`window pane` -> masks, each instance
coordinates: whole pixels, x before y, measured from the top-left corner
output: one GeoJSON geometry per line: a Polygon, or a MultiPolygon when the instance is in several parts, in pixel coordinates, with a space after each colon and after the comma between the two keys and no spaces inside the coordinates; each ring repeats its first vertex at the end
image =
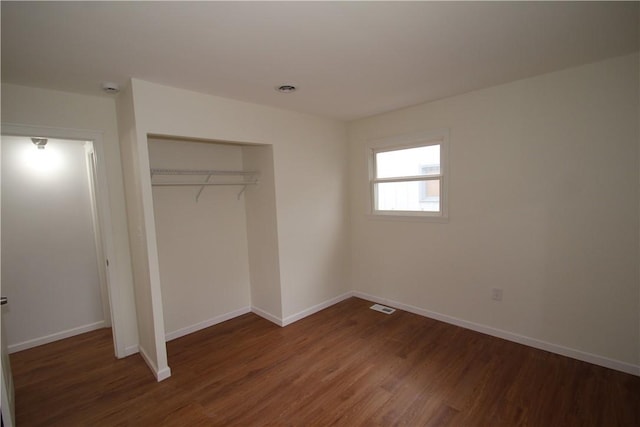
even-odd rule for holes
{"type": "Polygon", "coordinates": [[[409,211],[440,212],[440,180],[426,180],[424,181],[392,182],[393,183],[379,183],[375,184],[377,193],[376,204],[376,210],[381,211],[409,211]]]}
{"type": "Polygon", "coordinates": [[[436,175],[440,174],[440,144],[434,145],[376,153],[375,159],[376,163],[376,178],[388,178],[412,176],[423,176],[436,175]]]}

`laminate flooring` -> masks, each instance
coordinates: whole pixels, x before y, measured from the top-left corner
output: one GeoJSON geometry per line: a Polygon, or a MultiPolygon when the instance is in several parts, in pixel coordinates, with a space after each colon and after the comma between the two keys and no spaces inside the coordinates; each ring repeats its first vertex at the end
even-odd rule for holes
{"type": "Polygon", "coordinates": [[[283,328],[250,313],[167,343],[172,377],[158,384],[139,355],[115,360],[110,329],[95,331],[11,355],[16,394],[17,427],[38,426],[321,426],[329,425],[486,426],[640,426],[640,378],[482,334],[398,310],[391,316],[368,309],[371,303],[354,297],[283,328]]]}

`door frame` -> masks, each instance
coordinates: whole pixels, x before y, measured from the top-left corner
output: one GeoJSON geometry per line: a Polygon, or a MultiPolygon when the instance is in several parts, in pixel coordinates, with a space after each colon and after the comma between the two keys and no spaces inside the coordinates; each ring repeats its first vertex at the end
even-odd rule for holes
{"type": "Polygon", "coordinates": [[[104,257],[97,265],[104,273],[109,302],[115,357],[122,358],[127,356],[125,345],[122,339],[124,328],[119,294],[119,290],[115,280],[117,268],[113,237],[113,229],[107,176],[106,172],[107,168],[103,137],[102,132],[89,130],[60,128],[41,126],[36,126],[6,123],[2,123],[0,134],[4,136],[35,137],[35,136],[69,140],[88,141],[92,143],[95,154],[95,179],[93,191],[95,195],[92,201],[98,222],[99,239],[104,257]]]}
{"type": "Polygon", "coordinates": [[[92,224],[94,232],[94,242],[98,266],[98,274],[105,327],[112,327],[110,304],[108,290],[106,275],[106,268],[100,268],[103,264],[103,260],[109,259],[105,256],[102,241],[103,238],[100,226],[100,213],[97,209],[97,197],[96,193],[97,181],[97,157],[93,142],[88,140],[84,145],[86,167],[90,192],[92,219],[92,224]]]}

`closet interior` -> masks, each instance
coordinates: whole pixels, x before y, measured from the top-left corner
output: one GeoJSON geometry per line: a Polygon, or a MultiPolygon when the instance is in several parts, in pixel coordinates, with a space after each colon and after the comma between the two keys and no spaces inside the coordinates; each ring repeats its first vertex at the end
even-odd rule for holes
{"type": "Polygon", "coordinates": [[[171,340],[248,312],[255,305],[279,318],[280,302],[277,245],[275,187],[273,169],[273,148],[269,145],[249,145],[161,138],[149,138],[148,145],[164,319],[166,339],[171,340]]]}

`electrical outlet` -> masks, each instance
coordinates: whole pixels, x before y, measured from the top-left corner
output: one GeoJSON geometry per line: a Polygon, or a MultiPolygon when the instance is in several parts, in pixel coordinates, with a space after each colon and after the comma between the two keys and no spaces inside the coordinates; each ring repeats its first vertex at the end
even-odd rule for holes
{"type": "Polygon", "coordinates": [[[503,293],[503,289],[499,288],[493,288],[491,291],[491,296],[492,300],[498,301],[502,301],[503,293]]]}

